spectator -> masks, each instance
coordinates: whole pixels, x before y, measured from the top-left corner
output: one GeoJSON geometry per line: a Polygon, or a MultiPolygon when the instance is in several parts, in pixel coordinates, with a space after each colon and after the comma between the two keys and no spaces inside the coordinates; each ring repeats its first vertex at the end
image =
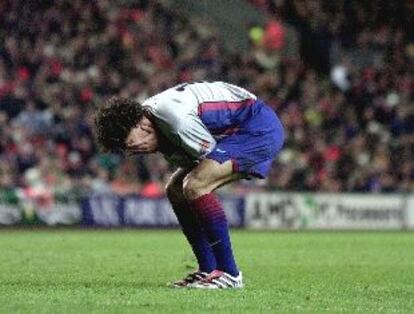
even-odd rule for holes
{"type": "MultiPolygon", "coordinates": [[[[91,115],[95,106],[114,94],[136,98],[141,101],[157,92],[182,81],[202,79],[229,81],[247,88],[266,100],[279,112],[287,131],[286,145],[269,178],[260,188],[291,190],[324,191],[404,192],[414,190],[414,78],[414,22],[405,1],[280,1],[268,0],[252,1],[268,12],[270,22],[264,30],[256,29],[250,35],[256,44],[248,51],[228,54],[213,30],[195,17],[188,19],[175,12],[171,12],[155,1],[140,1],[121,6],[111,1],[63,1],[33,2],[4,0],[0,4],[0,183],[1,188],[44,186],[56,193],[64,191],[138,193],[159,197],[169,167],[159,155],[128,160],[116,155],[103,155],[96,150],[91,129],[91,115]],[[288,39],[284,31],[284,23],[291,23],[301,33],[301,56],[287,58],[278,52],[288,39]],[[345,56],[341,61],[334,55],[345,56]]],[[[252,187],[252,181],[233,188],[239,191],[252,187]]]]}

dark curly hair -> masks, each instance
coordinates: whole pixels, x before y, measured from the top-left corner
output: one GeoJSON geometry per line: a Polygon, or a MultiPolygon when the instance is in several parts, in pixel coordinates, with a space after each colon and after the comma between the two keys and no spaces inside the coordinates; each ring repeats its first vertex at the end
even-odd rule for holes
{"type": "Polygon", "coordinates": [[[103,106],[99,108],[94,117],[94,130],[96,139],[101,149],[105,152],[113,152],[118,153],[125,150],[125,141],[130,131],[138,122],[142,117],[144,113],[141,104],[129,98],[123,98],[113,97],[106,102],[103,106]]]}

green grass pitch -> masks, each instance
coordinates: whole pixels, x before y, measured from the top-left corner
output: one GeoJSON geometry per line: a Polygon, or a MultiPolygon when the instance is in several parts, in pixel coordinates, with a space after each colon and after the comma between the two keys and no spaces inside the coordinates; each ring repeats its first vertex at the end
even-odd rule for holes
{"type": "Polygon", "coordinates": [[[0,234],[0,313],[174,313],[218,312],[223,313],[281,313],[290,312],[305,313],[333,312],[388,313],[393,312],[414,313],[414,234],[393,232],[266,232],[236,231],[232,233],[236,257],[245,277],[245,289],[234,291],[202,291],[170,289],[165,286],[168,281],[179,278],[196,265],[181,234],[177,231],[136,231],[132,230],[102,231],[64,230],[41,231],[3,230],[0,234]]]}

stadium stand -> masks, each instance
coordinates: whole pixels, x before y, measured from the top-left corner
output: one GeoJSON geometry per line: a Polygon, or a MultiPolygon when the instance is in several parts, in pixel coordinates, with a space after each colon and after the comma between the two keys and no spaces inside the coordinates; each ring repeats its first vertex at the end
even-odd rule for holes
{"type": "Polygon", "coordinates": [[[251,47],[247,52],[226,51],[215,30],[202,23],[197,17],[188,18],[153,1],[135,1],[133,5],[116,5],[116,1],[51,1],[33,2],[5,0],[0,2],[0,186],[3,191],[19,187],[25,194],[52,193],[114,192],[120,194],[139,193],[148,197],[163,194],[163,185],[171,170],[160,155],[127,159],[121,156],[100,154],[95,146],[91,129],[92,109],[114,94],[136,98],[141,101],[157,92],[182,81],[203,79],[228,81],[246,87],[270,103],[281,117],[287,130],[286,144],[267,181],[242,183],[232,189],[256,188],[276,190],[327,191],[401,192],[414,191],[414,14],[407,1],[336,1],[335,11],[324,1],[250,1],[262,8],[268,22],[263,29],[258,26],[250,31],[251,47]],[[298,31],[300,41],[300,54],[295,57],[280,54],[287,40],[282,28],[288,23],[298,31]],[[382,10],[395,12],[385,15],[382,10]]]}

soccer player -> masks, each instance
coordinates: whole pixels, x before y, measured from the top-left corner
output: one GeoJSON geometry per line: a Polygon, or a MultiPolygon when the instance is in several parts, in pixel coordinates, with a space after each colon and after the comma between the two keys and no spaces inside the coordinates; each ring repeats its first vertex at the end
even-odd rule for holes
{"type": "Polygon", "coordinates": [[[218,199],[212,192],[218,188],[233,181],[251,177],[265,178],[276,155],[282,147],[284,139],[283,128],[275,112],[255,95],[240,87],[224,82],[197,82],[184,83],[159,93],[140,104],[132,99],[120,98],[113,98],[97,111],[94,122],[97,141],[104,150],[115,152],[122,151],[129,155],[161,152],[170,163],[178,167],[166,186],[166,193],[183,231],[194,253],[198,263],[198,269],[181,280],[173,283],[173,287],[186,287],[212,289],[239,288],[243,287],[242,272],[238,269],[233,255],[225,213],[218,199]]]}

